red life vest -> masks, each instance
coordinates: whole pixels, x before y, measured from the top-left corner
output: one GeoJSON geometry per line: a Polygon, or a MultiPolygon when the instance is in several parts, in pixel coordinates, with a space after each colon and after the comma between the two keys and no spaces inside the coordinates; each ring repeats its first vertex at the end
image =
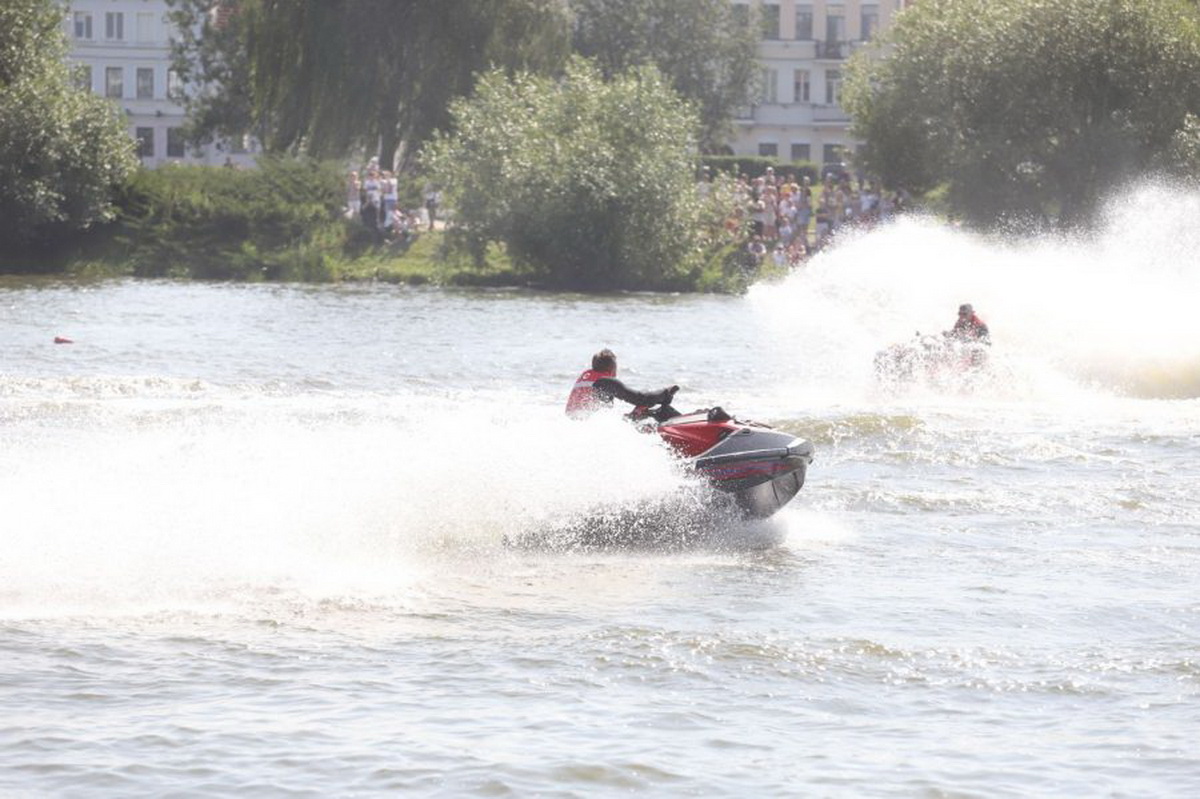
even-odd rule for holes
{"type": "Polygon", "coordinates": [[[984,337],[986,329],[986,325],[976,314],[972,313],[969,319],[958,318],[954,326],[952,332],[956,337],[965,340],[977,340],[984,337]]]}
{"type": "Polygon", "coordinates": [[[602,378],[615,376],[615,372],[602,372],[590,369],[583,372],[577,380],[570,393],[566,405],[566,414],[574,418],[582,418],[588,416],[601,406],[601,400],[594,390],[593,386],[595,381],[602,378]]]}

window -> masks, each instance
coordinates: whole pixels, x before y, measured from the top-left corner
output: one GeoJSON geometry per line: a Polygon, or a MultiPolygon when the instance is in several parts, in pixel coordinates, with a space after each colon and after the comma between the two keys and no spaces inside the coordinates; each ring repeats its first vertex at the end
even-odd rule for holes
{"type": "Polygon", "coordinates": [[[123,98],[123,69],[120,67],[107,67],[105,71],[106,86],[105,91],[105,96],[111,98],[123,98]]]}
{"type": "Polygon", "coordinates": [[[798,69],[794,71],[794,102],[799,103],[806,103],[810,102],[810,73],[806,70],[798,69]]]}
{"type": "Polygon", "coordinates": [[[813,6],[810,4],[798,4],[795,8],[795,39],[800,40],[813,40],[813,6]]]}
{"type": "Polygon", "coordinates": [[[823,147],[823,163],[829,164],[832,163],[842,163],[844,154],[842,145],[836,144],[825,144],[823,147]]]}
{"type": "Polygon", "coordinates": [[[827,11],[826,22],[826,30],[825,41],[828,43],[835,43],[845,41],[845,24],[844,9],[841,7],[836,7],[830,6],[827,11]]]}
{"type": "Polygon", "coordinates": [[[771,142],[760,142],[758,145],[758,155],[761,157],[776,158],[778,153],[778,144],[771,142]]]}
{"type": "Polygon", "coordinates": [[[764,69],[762,73],[762,91],[760,97],[760,102],[766,104],[772,104],[777,102],[778,90],[778,71],[773,69],[764,69]]]}
{"type": "Polygon", "coordinates": [[[91,65],[85,64],[75,64],[72,71],[73,84],[78,90],[91,92],[92,88],[92,78],[93,74],[91,65]]]}
{"type": "Polygon", "coordinates": [[[136,95],[138,99],[153,99],[154,95],[154,72],[152,68],[139,67],[136,71],[136,95]]]}
{"type": "Polygon", "coordinates": [[[105,16],[106,28],[106,38],[110,40],[124,40],[124,29],[123,31],[124,15],[122,12],[106,12],[105,16]]]}
{"type": "Polygon", "coordinates": [[[154,157],[154,129],[151,127],[137,127],[135,132],[138,148],[138,155],[141,157],[154,157]]]}
{"type": "Polygon", "coordinates": [[[840,99],[842,84],[842,76],[840,70],[826,70],[826,82],[825,103],[828,105],[840,105],[840,99]]]}
{"type": "Polygon", "coordinates": [[[811,145],[807,143],[800,144],[794,142],[791,146],[791,160],[794,162],[807,161],[811,160],[811,145]]]}
{"type": "Polygon", "coordinates": [[[185,140],[181,128],[177,127],[170,127],[166,130],[167,135],[166,139],[167,157],[178,158],[184,157],[185,153],[185,140]]]}
{"type": "Polygon", "coordinates": [[[175,70],[169,69],[167,73],[167,98],[178,101],[183,99],[183,86],[178,74],[175,70]]]}
{"type": "Polygon", "coordinates": [[[862,41],[867,41],[873,38],[878,31],[879,21],[879,11],[878,6],[869,6],[863,5],[861,12],[861,26],[860,37],[862,41]]]}
{"type": "Polygon", "coordinates": [[[764,39],[771,40],[776,40],[780,38],[780,26],[781,10],[779,4],[769,3],[764,3],[762,7],[762,34],[764,39]]]}
{"type": "Polygon", "coordinates": [[[135,19],[136,41],[143,43],[150,43],[155,41],[155,22],[153,13],[142,12],[138,12],[135,19]]]}
{"type": "Polygon", "coordinates": [[[83,39],[90,40],[93,38],[92,25],[92,17],[91,13],[85,12],[75,12],[73,16],[74,20],[74,35],[76,39],[83,39]]]}

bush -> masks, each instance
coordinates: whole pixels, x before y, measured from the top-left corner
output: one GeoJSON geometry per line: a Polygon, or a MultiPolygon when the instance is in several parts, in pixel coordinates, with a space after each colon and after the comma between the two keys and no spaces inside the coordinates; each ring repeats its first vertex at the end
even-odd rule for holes
{"type": "Polygon", "coordinates": [[[591,63],[576,58],[560,82],[525,74],[510,78],[496,71],[480,79],[476,96],[453,105],[456,134],[438,139],[425,151],[425,164],[456,212],[458,246],[480,257],[489,243],[500,243],[518,266],[528,269],[535,280],[554,286],[588,290],[693,288],[705,258],[704,230],[712,215],[696,186],[695,175],[696,114],[650,66],[604,81],[591,63]]]}
{"type": "Polygon", "coordinates": [[[333,165],[298,159],[263,158],[256,169],[239,170],[198,166],[175,166],[140,171],[126,187],[120,200],[119,239],[138,276],[183,276],[224,279],[329,279],[324,250],[339,248],[347,235],[342,214],[344,189],[341,170],[333,165]]]}

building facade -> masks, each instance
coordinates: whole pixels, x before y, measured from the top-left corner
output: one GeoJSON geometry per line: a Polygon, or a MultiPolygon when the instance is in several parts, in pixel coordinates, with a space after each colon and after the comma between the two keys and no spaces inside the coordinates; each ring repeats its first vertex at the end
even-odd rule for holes
{"type": "Polygon", "coordinates": [[[767,156],[784,161],[810,161],[820,165],[842,163],[861,144],[850,135],[850,118],[840,105],[844,66],[849,55],[890,25],[896,14],[913,0],[732,0],[736,4],[754,8],[763,24],[763,36],[757,51],[762,72],[757,103],[739,112],[730,146],[734,154],[767,156]]]}
{"type": "Polygon", "coordinates": [[[256,146],[252,139],[211,144],[197,150],[185,145],[181,129],[185,121],[185,111],[178,100],[183,90],[171,66],[171,27],[166,0],[70,0],[64,22],[70,46],[69,57],[78,85],[110,99],[123,110],[143,165],[154,167],[165,163],[222,164],[248,165],[254,162],[256,146]]]}

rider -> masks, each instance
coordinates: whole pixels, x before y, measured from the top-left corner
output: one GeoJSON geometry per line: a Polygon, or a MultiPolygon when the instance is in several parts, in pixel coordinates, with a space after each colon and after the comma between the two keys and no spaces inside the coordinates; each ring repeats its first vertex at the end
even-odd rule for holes
{"type": "Polygon", "coordinates": [[[952,329],[944,332],[945,336],[964,343],[973,342],[990,345],[990,333],[987,324],[976,315],[971,304],[966,303],[959,306],[957,319],[952,329]]]}
{"type": "Polygon", "coordinates": [[[606,348],[592,356],[592,369],[585,370],[577,380],[567,400],[566,413],[573,418],[586,418],[604,405],[611,405],[614,397],[636,406],[646,406],[661,405],[667,408],[679,386],[674,386],[655,392],[641,392],[633,390],[616,378],[617,364],[615,353],[606,348]]]}

